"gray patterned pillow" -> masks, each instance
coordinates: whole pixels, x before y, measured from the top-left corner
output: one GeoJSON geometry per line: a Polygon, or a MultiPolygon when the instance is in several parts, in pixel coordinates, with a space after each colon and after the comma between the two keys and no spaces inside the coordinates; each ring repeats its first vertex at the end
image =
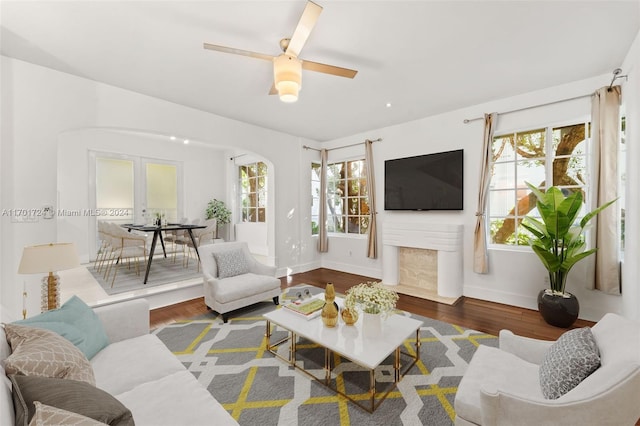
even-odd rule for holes
{"type": "Polygon", "coordinates": [[[566,332],[548,349],[540,366],[539,376],[542,393],[548,399],[557,399],[575,387],[600,366],[600,357],[596,343],[590,328],[586,327],[566,332]]]}
{"type": "Polygon", "coordinates": [[[231,277],[247,273],[249,272],[249,265],[242,249],[232,249],[234,250],[229,250],[213,253],[213,256],[216,262],[218,270],[218,277],[222,279],[223,278],[231,277]]]}

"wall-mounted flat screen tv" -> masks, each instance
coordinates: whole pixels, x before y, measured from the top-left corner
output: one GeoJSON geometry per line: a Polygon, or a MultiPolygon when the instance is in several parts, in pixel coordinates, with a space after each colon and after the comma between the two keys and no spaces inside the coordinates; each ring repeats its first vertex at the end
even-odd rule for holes
{"type": "Polygon", "coordinates": [[[463,149],[451,151],[389,160],[385,160],[385,210],[463,210],[463,149]]]}

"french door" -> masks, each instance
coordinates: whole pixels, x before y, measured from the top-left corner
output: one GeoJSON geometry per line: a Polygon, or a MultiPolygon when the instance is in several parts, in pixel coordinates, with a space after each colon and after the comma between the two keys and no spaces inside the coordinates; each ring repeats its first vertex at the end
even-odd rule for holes
{"type": "Polygon", "coordinates": [[[156,217],[161,217],[168,222],[177,222],[183,216],[183,191],[182,164],[179,162],[127,155],[90,151],[91,162],[90,178],[95,184],[93,193],[89,194],[91,207],[95,212],[95,223],[91,224],[94,235],[97,231],[97,221],[103,220],[120,223],[151,224],[156,217]]]}

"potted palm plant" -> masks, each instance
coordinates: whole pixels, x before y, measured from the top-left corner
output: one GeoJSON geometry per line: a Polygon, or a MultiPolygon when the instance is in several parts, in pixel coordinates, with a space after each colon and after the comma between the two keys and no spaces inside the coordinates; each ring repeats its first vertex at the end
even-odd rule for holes
{"type": "Polygon", "coordinates": [[[544,192],[528,182],[526,184],[537,197],[537,209],[542,221],[527,215],[521,225],[533,235],[529,240],[530,245],[549,273],[550,288],[542,290],[538,296],[538,308],[545,321],[552,325],[565,328],[571,326],[578,316],[579,310],[579,304],[577,298],[572,294],[565,291],[567,276],[572,267],[580,260],[596,252],[597,248],[585,250],[586,246],[583,235],[583,230],[590,220],[618,199],[614,199],[600,206],[587,214],[576,225],[576,220],[581,210],[583,199],[582,192],[578,190],[566,196],[558,187],[552,186],[544,192]]]}

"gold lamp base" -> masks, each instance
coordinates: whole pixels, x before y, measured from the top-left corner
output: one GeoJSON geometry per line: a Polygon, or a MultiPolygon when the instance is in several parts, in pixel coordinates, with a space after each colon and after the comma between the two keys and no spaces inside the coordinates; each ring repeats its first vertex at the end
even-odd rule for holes
{"type": "Polygon", "coordinates": [[[60,304],[59,281],[59,276],[54,274],[51,271],[48,276],[47,276],[42,279],[41,290],[41,312],[46,312],[46,311],[59,308],[60,304]]]}

